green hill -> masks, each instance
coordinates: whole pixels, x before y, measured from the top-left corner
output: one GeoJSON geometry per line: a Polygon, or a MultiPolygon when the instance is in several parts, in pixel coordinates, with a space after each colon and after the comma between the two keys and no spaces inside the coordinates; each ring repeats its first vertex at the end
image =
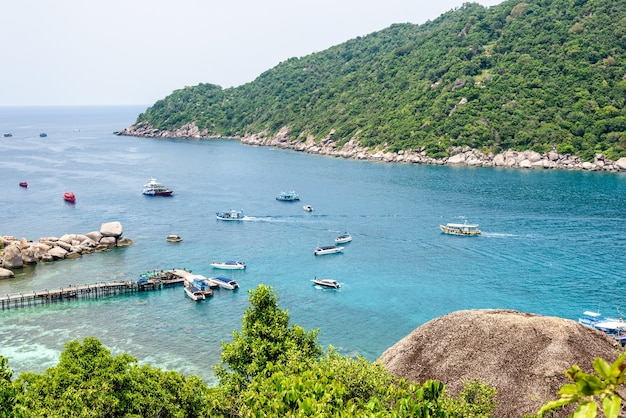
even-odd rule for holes
{"type": "Polygon", "coordinates": [[[626,0],[510,0],[489,8],[470,2],[422,25],[395,24],[385,29],[301,58],[290,58],[245,85],[226,89],[208,83],[177,90],[147,109],[137,120],[156,129],[172,131],[192,122],[204,133],[214,136],[243,136],[263,132],[271,135],[288,126],[291,141],[303,141],[310,135],[319,141],[333,132],[339,146],[355,137],[365,148],[383,144],[386,150],[424,149],[431,157],[444,157],[453,146],[469,147],[495,153],[508,149],[546,152],[556,147],[559,152],[577,155],[590,161],[596,153],[604,153],[610,160],[626,156],[626,0]]]}

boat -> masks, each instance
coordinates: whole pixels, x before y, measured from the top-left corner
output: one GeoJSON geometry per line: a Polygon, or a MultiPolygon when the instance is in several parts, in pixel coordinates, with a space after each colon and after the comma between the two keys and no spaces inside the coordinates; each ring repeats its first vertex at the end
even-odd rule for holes
{"type": "Polygon", "coordinates": [[[4,137],[11,137],[13,136],[12,133],[4,133],[4,137]]]}
{"type": "Polygon", "coordinates": [[[182,237],[181,237],[177,235],[169,235],[166,237],[166,241],[169,242],[180,242],[183,240],[182,237]]]}
{"type": "Polygon", "coordinates": [[[28,183],[26,182],[20,182],[19,185],[21,187],[26,188],[28,187],[28,183]]]}
{"type": "Polygon", "coordinates": [[[47,137],[47,133],[40,133],[39,136],[42,137],[47,137]]]}
{"type": "Polygon", "coordinates": [[[300,200],[299,196],[295,191],[291,191],[287,192],[283,191],[276,196],[276,200],[283,201],[295,201],[300,200]]]}
{"type": "Polygon", "coordinates": [[[352,241],[352,236],[348,233],[347,232],[345,233],[340,235],[336,238],[335,239],[335,243],[347,243],[351,241],[352,241]]]}
{"type": "Polygon", "coordinates": [[[216,212],[216,216],[218,220],[232,221],[241,220],[244,218],[244,214],[242,210],[231,210],[233,209],[226,211],[216,212]]]}
{"type": "Polygon", "coordinates": [[[211,277],[207,279],[207,280],[219,286],[220,287],[231,290],[235,290],[239,287],[238,283],[234,280],[230,278],[224,277],[211,277]]]}
{"type": "Polygon", "coordinates": [[[210,265],[214,268],[223,269],[231,269],[229,270],[238,269],[245,269],[246,267],[246,263],[242,261],[223,261],[225,262],[217,261],[212,261],[210,265]]]}
{"type": "Polygon", "coordinates": [[[164,185],[160,183],[159,184],[155,178],[150,178],[149,183],[145,184],[142,192],[144,195],[155,196],[172,196],[173,191],[164,185]]]}
{"type": "Polygon", "coordinates": [[[302,209],[306,211],[309,212],[313,211],[313,207],[310,205],[304,205],[302,209]]]}
{"type": "Polygon", "coordinates": [[[478,228],[479,224],[468,224],[466,220],[464,223],[449,223],[445,225],[440,225],[440,230],[444,233],[452,235],[467,236],[472,236],[481,234],[481,232],[478,228]]]}
{"type": "Polygon", "coordinates": [[[585,311],[582,316],[577,320],[581,324],[598,330],[604,333],[622,345],[626,345],[626,322],[620,318],[603,317],[599,312],[589,311],[585,311]]]}
{"type": "Polygon", "coordinates": [[[74,193],[69,192],[65,192],[63,197],[65,201],[72,203],[75,203],[75,197],[74,193]]]}
{"type": "Polygon", "coordinates": [[[213,295],[213,288],[219,287],[217,285],[211,282],[205,277],[201,275],[197,274],[186,276],[185,281],[186,285],[191,285],[197,288],[200,292],[204,294],[205,298],[213,295]]]}
{"type": "Polygon", "coordinates": [[[336,289],[340,287],[340,285],[336,280],[332,279],[321,279],[315,278],[311,280],[315,284],[326,287],[334,288],[336,289]]]}
{"type": "Polygon", "coordinates": [[[189,296],[192,300],[196,301],[205,300],[205,296],[204,292],[195,286],[189,284],[184,286],[184,290],[188,297],[189,296]]]}
{"type": "Polygon", "coordinates": [[[323,255],[337,253],[344,251],[344,247],[332,245],[328,246],[318,246],[314,251],[314,255],[323,255]]]}

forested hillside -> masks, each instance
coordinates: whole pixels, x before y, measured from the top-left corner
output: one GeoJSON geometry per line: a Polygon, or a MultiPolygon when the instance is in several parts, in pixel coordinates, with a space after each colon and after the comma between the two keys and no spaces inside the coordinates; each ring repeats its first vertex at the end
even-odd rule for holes
{"type": "Polygon", "coordinates": [[[366,147],[384,144],[385,150],[425,149],[431,157],[445,157],[452,146],[466,146],[493,153],[509,149],[547,152],[556,146],[559,152],[574,154],[590,161],[596,153],[604,153],[610,160],[626,156],[626,0],[510,0],[489,8],[470,2],[422,25],[399,24],[304,57],[288,59],[245,85],[226,89],[210,84],[183,88],[157,102],[138,117],[137,123],[145,123],[156,129],[172,131],[191,122],[207,134],[218,136],[242,136],[263,132],[270,135],[287,126],[291,140],[304,141],[308,135],[319,141],[334,130],[333,138],[340,145],[356,137],[366,147]]]}

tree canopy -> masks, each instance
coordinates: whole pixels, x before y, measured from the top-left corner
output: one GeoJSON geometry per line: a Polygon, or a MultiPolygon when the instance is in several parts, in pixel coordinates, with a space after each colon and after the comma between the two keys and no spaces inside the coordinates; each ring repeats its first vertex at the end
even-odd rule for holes
{"type": "Polygon", "coordinates": [[[241,332],[233,332],[233,341],[223,343],[222,364],[216,368],[220,383],[215,387],[209,387],[199,378],[138,364],[137,360],[128,354],[114,356],[96,339],[91,337],[67,343],[58,364],[41,374],[26,372],[14,380],[6,358],[0,356],[0,418],[9,417],[248,417],[279,416],[304,417],[310,416],[375,417],[448,417],[487,418],[495,408],[495,389],[479,382],[467,382],[465,391],[457,397],[450,396],[441,382],[430,380],[423,384],[411,383],[393,376],[381,364],[371,363],[362,357],[347,357],[339,355],[331,346],[325,354],[316,341],[318,330],[308,332],[296,325],[290,326],[288,312],[277,307],[278,295],[271,287],[260,285],[250,292],[250,307],[245,311],[241,332]]]}
{"type": "Polygon", "coordinates": [[[183,88],[158,101],[137,118],[137,123],[144,122],[157,129],[173,131],[188,123],[194,123],[208,134],[218,136],[243,136],[254,133],[272,134],[287,126],[291,140],[298,141],[310,136],[319,141],[331,132],[340,145],[355,137],[365,147],[384,146],[387,150],[424,149],[432,157],[445,156],[451,146],[465,146],[492,152],[510,149],[545,152],[553,148],[590,160],[596,152],[613,159],[626,155],[626,0],[509,0],[489,8],[473,3],[466,3],[422,25],[395,24],[390,27],[307,56],[290,58],[265,72],[253,81],[238,87],[225,89],[209,83],[183,88]]]}

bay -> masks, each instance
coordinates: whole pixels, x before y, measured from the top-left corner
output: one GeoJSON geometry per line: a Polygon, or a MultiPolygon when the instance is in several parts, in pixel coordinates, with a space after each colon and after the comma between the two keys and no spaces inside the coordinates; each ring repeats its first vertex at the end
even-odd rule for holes
{"type": "Polygon", "coordinates": [[[142,271],[183,267],[206,276],[225,274],[210,267],[211,260],[242,259],[249,265],[245,271],[226,272],[242,286],[235,292],[221,290],[205,302],[195,303],[186,298],[180,288],[0,312],[0,355],[7,357],[13,370],[41,372],[57,363],[65,342],[90,336],[98,337],[115,355],[124,351],[153,366],[197,375],[215,384],[212,366],[220,362],[221,341],[230,341],[233,330],[240,329],[242,315],[248,304],[248,292],[262,282],[278,291],[280,306],[289,311],[292,322],[308,329],[320,328],[319,343],[336,347],[343,354],[362,355],[371,360],[421,324],[447,313],[463,309],[502,308],[574,319],[586,308],[617,316],[625,291],[626,175],[617,173],[401,165],[340,159],[271,148],[248,146],[232,140],[158,140],[116,136],[111,133],[131,125],[144,107],[80,107],[0,108],[0,130],[14,135],[0,140],[0,234],[33,239],[98,230],[103,222],[120,221],[133,246],[17,270],[16,278],[0,281],[0,295],[112,280],[136,280],[142,271]],[[438,224],[465,221],[480,224],[483,234],[476,238],[441,235],[438,224]],[[341,254],[315,257],[315,246],[332,244],[335,237],[347,230],[354,238],[341,254]],[[151,176],[175,190],[171,199],[142,196],[141,189],[151,176]],[[242,208],[247,218],[240,222],[217,221],[215,211],[242,208]],[[339,290],[321,289],[309,282],[315,277],[333,277],[343,285],[339,290]],[[278,202],[274,196],[290,189],[299,193],[301,202],[278,202]],[[64,191],[76,193],[74,206],[61,199],[64,191]],[[168,234],[180,234],[184,240],[175,244],[164,241],[168,234]],[[302,210],[304,203],[314,206],[312,213],[302,210]],[[30,183],[27,189],[17,186],[22,180],[30,183]]]}

